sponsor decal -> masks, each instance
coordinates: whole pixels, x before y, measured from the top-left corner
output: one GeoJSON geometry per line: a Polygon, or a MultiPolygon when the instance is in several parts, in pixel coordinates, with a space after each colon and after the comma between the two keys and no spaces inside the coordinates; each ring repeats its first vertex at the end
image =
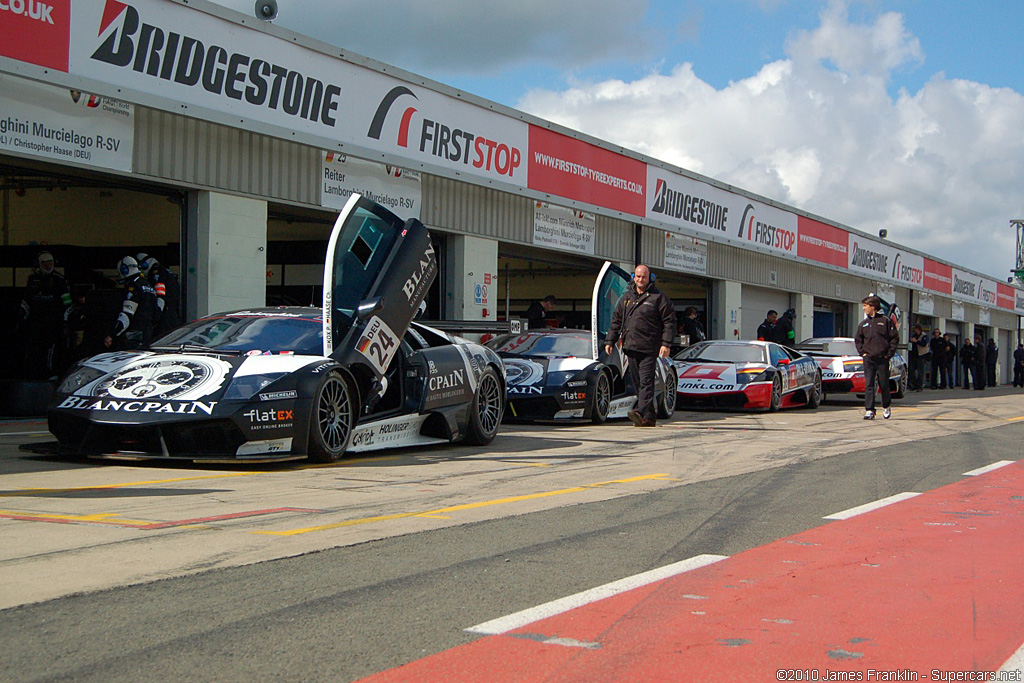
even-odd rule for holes
{"type": "Polygon", "coordinates": [[[286,391],[281,391],[265,393],[260,393],[259,397],[261,401],[268,401],[292,399],[297,398],[297,391],[293,390],[288,390],[286,391]]]}
{"type": "Polygon", "coordinates": [[[109,412],[170,414],[181,415],[193,415],[200,414],[211,415],[218,402],[190,401],[131,401],[97,398],[84,398],[77,396],[68,396],[56,407],[62,409],[83,410],[109,412]]]}
{"type": "Polygon", "coordinates": [[[217,391],[231,367],[226,362],[213,358],[176,356],[162,357],[149,357],[128,365],[94,383],[82,393],[89,396],[122,399],[160,398],[165,400],[176,399],[180,400],[204,397],[217,391]]]}
{"type": "Polygon", "coordinates": [[[413,103],[395,105],[401,99],[403,103],[410,98],[417,104],[421,103],[419,97],[407,86],[395,86],[383,97],[377,108],[367,132],[367,137],[380,140],[384,132],[385,124],[392,109],[401,110],[396,142],[399,147],[417,149],[419,153],[444,160],[453,165],[471,167],[487,174],[492,174],[512,178],[522,164],[522,152],[514,143],[491,139],[477,130],[470,130],[465,125],[435,120],[422,114],[413,103]]]}
{"type": "Polygon", "coordinates": [[[338,122],[337,116],[342,88],[291,68],[240,52],[231,52],[219,45],[145,21],[134,6],[113,0],[107,0],[97,35],[102,40],[89,59],[191,89],[200,89],[223,101],[232,100],[258,108],[271,110],[334,128],[338,122]]]}
{"type": "Polygon", "coordinates": [[[406,295],[408,304],[414,308],[418,306],[424,295],[424,291],[433,279],[433,274],[436,269],[435,251],[432,243],[428,243],[426,249],[419,258],[417,269],[407,278],[403,287],[403,291],[406,295]]]}
{"type": "Polygon", "coordinates": [[[510,388],[519,385],[531,385],[540,381],[544,376],[544,368],[541,364],[534,361],[521,359],[504,359],[504,363],[506,371],[506,381],[510,388]]]}
{"type": "Polygon", "coordinates": [[[695,195],[671,189],[667,181],[661,178],[657,178],[653,204],[650,212],[682,220],[686,222],[724,232],[727,228],[729,206],[725,206],[695,195]]]}
{"type": "Polygon", "coordinates": [[[399,347],[398,338],[386,323],[379,316],[375,316],[370,319],[364,332],[358,341],[356,347],[358,352],[362,354],[380,374],[384,374],[391,360],[399,347]]]}
{"type": "Polygon", "coordinates": [[[580,402],[585,401],[588,395],[584,392],[574,392],[568,391],[560,394],[561,398],[567,403],[580,402]]]}
{"type": "Polygon", "coordinates": [[[969,298],[975,299],[978,298],[976,294],[976,283],[965,279],[961,279],[958,275],[954,273],[953,278],[953,285],[952,290],[953,294],[959,294],[969,298]]]}
{"type": "Polygon", "coordinates": [[[571,387],[569,388],[581,387],[586,386],[587,382],[585,381],[575,381],[573,382],[568,382],[566,386],[571,387]]]}
{"type": "Polygon", "coordinates": [[[894,261],[891,277],[898,281],[919,286],[923,286],[924,280],[924,272],[923,267],[919,267],[908,263],[907,260],[902,252],[897,252],[894,261]]]}
{"type": "Polygon", "coordinates": [[[739,390],[737,386],[732,384],[695,382],[680,382],[677,386],[677,391],[681,391],[685,389],[711,391],[734,391],[739,390]]]}
{"type": "Polygon", "coordinates": [[[419,430],[426,416],[414,415],[395,418],[388,421],[373,423],[357,427],[353,434],[349,447],[353,450],[364,450],[369,448],[408,445],[419,443],[431,443],[439,440],[421,436],[419,430]]]}
{"type": "Polygon", "coordinates": [[[685,368],[679,375],[680,379],[688,378],[695,379],[719,379],[730,366],[710,366],[695,365],[685,368]]]}
{"type": "Polygon", "coordinates": [[[929,289],[941,293],[947,294],[952,294],[952,279],[953,275],[951,266],[937,262],[931,259],[924,258],[924,286],[929,289]]]}
{"type": "Polygon", "coordinates": [[[294,410],[265,410],[253,408],[240,415],[249,421],[249,428],[254,431],[283,428],[288,428],[293,426],[294,414],[294,410]]]}
{"type": "Polygon", "coordinates": [[[445,374],[437,375],[430,377],[428,381],[428,391],[435,392],[455,388],[461,388],[465,383],[465,369],[457,369],[445,374]]]}
{"type": "Polygon", "coordinates": [[[506,392],[511,395],[542,395],[542,388],[538,386],[515,386],[509,385],[506,392]]]}
{"type": "Polygon", "coordinates": [[[849,263],[848,253],[849,245],[849,232],[799,215],[798,220],[798,235],[797,256],[846,269],[849,263]]]}
{"type": "Polygon", "coordinates": [[[286,452],[291,450],[293,439],[291,437],[280,439],[249,441],[239,446],[236,452],[236,456],[243,456],[273,453],[286,452]]]}

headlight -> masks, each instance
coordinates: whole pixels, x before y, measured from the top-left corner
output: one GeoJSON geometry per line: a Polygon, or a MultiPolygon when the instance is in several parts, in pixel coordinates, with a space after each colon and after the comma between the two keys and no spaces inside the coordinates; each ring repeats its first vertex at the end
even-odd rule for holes
{"type": "Polygon", "coordinates": [[[561,386],[578,375],[580,371],[559,371],[548,373],[546,382],[547,386],[552,387],[561,386]]]}
{"type": "Polygon", "coordinates": [[[83,365],[80,363],[71,370],[58,387],[58,393],[65,394],[70,394],[76,391],[82,387],[94,381],[106,373],[101,370],[83,365]]]}
{"type": "Polygon", "coordinates": [[[749,368],[737,370],[736,376],[738,384],[742,385],[754,382],[770,381],[770,377],[768,371],[757,368],[749,368]]]}
{"type": "Polygon", "coordinates": [[[843,366],[844,372],[850,373],[855,372],[859,372],[863,371],[863,361],[859,360],[853,360],[849,361],[844,361],[843,366]]]}
{"type": "Polygon", "coordinates": [[[289,373],[284,372],[272,373],[235,377],[232,381],[224,395],[224,400],[247,400],[267,386],[289,373]]]}

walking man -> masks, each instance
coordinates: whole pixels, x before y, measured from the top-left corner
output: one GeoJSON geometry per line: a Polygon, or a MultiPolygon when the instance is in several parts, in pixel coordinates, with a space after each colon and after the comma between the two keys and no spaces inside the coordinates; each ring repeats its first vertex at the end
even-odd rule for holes
{"type": "Polygon", "coordinates": [[[877,296],[871,295],[862,299],[862,308],[866,317],[859,325],[855,337],[855,342],[858,353],[862,356],[866,383],[865,390],[865,420],[875,419],[875,401],[876,383],[881,392],[884,419],[891,418],[891,396],[889,384],[889,363],[896,351],[899,339],[898,331],[892,319],[880,313],[881,301],[877,296]]]}
{"type": "Polygon", "coordinates": [[[614,310],[610,327],[605,343],[605,351],[611,355],[615,343],[621,338],[623,351],[627,359],[627,369],[631,380],[638,393],[638,401],[635,409],[628,412],[629,419],[638,427],[652,427],[656,425],[656,412],[654,398],[658,357],[668,357],[675,332],[675,316],[674,307],[670,299],[651,283],[654,278],[647,265],[638,265],[635,269],[632,282],[614,310]]]}

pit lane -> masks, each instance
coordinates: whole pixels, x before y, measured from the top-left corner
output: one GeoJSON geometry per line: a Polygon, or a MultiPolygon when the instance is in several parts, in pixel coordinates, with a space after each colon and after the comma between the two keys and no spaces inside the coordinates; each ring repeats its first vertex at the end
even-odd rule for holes
{"type": "Polygon", "coordinates": [[[19,453],[18,444],[50,440],[39,420],[0,421],[0,565],[7,581],[0,587],[0,609],[61,596],[263,561],[399,535],[619,497],[909,441],[982,430],[1024,419],[1024,394],[1007,387],[981,392],[953,390],[916,393],[894,403],[893,420],[863,422],[857,399],[840,400],[819,409],[750,414],[681,411],[655,429],[637,430],[624,420],[602,425],[503,425],[496,440],[487,447],[448,446],[376,452],[330,465],[291,463],[259,466],[155,462],[77,461],[19,453]]]}

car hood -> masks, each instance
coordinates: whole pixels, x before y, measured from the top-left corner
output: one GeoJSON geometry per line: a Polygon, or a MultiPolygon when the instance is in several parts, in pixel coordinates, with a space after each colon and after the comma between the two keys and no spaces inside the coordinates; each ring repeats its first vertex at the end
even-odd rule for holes
{"type": "Polygon", "coordinates": [[[508,386],[521,386],[542,385],[546,383],[547,374],[555,372],[580,371],[594,364],[593,359],[574,357],[568,358],[519,356],[500,354],[506,371],[507,382],[508,386]]]}

